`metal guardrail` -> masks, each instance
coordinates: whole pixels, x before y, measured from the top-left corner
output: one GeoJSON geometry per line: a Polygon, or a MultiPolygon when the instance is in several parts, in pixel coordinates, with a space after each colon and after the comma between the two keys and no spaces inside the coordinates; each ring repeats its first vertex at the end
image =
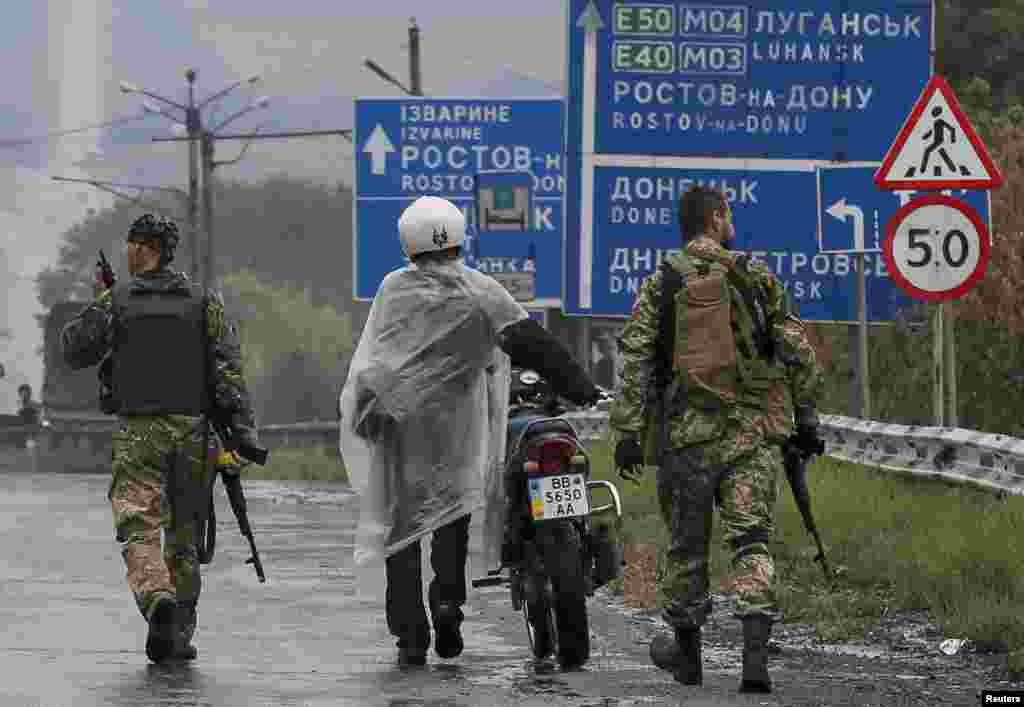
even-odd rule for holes
{"type": "MultiPolygon", "coordinates": [[[[832,458],[891,471],[961,483],[968,483],[1014,495],[1024,495],[1024,439],[957,428],[906,426],[832,415],[822,415],[821,433],[826,443],[826,455],[832,458]]],[[[62,466],[86,463],[90,466],[109,464],[110,435],[117,426],[113,418],[96,418],[53,421],[49,427],[34,430],[40,452],[60,455],[62,466]]],[[[337,455],[339,430],[334,420],[262,426],[259,431],[261,441],[269,448],[321,448],[337,455]]],[[[597,441],[608,438],[607,413],[601,408],[567,413],[563,416],[570,420],[583,441],[597,441]]],[[[10,428],[0,435],[0,446],[22,438],[26,428],[10,428]]]]}
{"type": "MultiPolygon", "coordinates": [[[[1015,495],[1024,495],[1024,439],[985,433],[959,428],[907,426],[833,415],[821,415],[821,435],[826,445],[826,455],[832,458],[872,467],[928,478],[938,478],[959,483],[968,483],[1015,495]]],[[[607,412],[567,413],[582,438],[590,440],[604,439],[607,433],[607,412]]]]}
{"type": "Polygon", "coordinates": [[[976,485],[1015,495],[1024,495],[1024,439],[985,433],[959,428],[908,426],[884,423],[840,416],[822,416],[822,434],[826,442],[826,453],[830,457],[868,466],[920,476],[976,485]]]}

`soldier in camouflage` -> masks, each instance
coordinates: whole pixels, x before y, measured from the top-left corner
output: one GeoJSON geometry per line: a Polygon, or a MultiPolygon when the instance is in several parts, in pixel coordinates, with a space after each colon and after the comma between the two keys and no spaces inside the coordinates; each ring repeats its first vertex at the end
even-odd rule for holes
{"type": "Polygon", "coordinates": [[[100,364],[101,398],[104,411],[119,416],[119,428],[113,438],[112,478],[108,495],[127,573],[127,580],[138,608],[150,626],[145,649],[150,660],[194,659],[197,653],[191,641],[196,625],[196,606],[201,588],[198,543],[208,513],[214,468],[207,461],[216,448],[200,417],[214,410],[240,438],[255,443],[255,419],[242,371],[240,346],[235,328],[227,321],[221,296],[213,292],[206,294],[183,274],[168,268],[180,237],[173,221],[146,215],[133,222],[127,238],[127,259],[132,278],[126,283],[105,282],[98,272],[96,299],[62,330],[63,353],[70,366],[77,369],[100,364]]]}
{"type": "MultiPolygon", "coordinates": [[[[669,599],[663,614],[675,637],[659,636],[651,644],[652,660],[684,684],[702,684],[699,632],[711,609],[708,560],[713,508],[717,503],[724,528],[724,541],[732,553],[738,617],[744,628],[743,691],[771,692],[767,666],[767,645],[772,623],[780,619],[774,591],[775,571],[770,549],[777,481],[782,463],[779,445],[797,429],[797,438],[809,445],[817,438],[816,402],[822,380],[814,351],[781,283],[767,267],[727,248],[735,235],[729,203],[721,193],[695,186],[680,199],[680,221],[684,244],[683,254],[669,257],[669,265],[681,275],[683,284],[673,301],[672,368],[665,399],[669,443],[659,450],[657,485],[662,514],[671,534],[668,575],[662,586],[669,599]]],[[[620,433],[614,460],[624,478],[637,478],[646,459],[639,439],[649,422],[664,272],[658,270],[643,282],[632,315],[618,340],[624,362],[620,395],[610,414],[610,425],[620,433]]]]}

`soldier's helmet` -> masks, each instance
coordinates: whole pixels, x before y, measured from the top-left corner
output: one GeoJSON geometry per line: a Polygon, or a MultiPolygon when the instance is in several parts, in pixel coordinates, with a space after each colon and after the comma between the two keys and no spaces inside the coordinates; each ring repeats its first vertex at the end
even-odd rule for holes
{"type": "Polygon", "coordinates": [[[127,241],[144,241],[155,240],[161,242],[162,262],[167,263],[173,261],[174,253],[180,241],[179,231],[175,223],[167,218],[150,214],[145,214],[134,221],[130,227],[127,241]]]}

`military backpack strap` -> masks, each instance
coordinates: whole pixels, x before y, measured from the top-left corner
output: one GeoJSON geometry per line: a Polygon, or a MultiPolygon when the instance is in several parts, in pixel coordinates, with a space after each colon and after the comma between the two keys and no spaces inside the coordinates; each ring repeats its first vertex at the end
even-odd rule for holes
{"type": "MultiPolygon", "coordinates": [[[[753,323],[754,331],[754,338],[760,356],[769,360],[774,354],[774,348],[769,330],[764,307],[761,300],[760,293],[754,291],[743,278],[738,276],[733,269],[729,267],[727,276],[729,281],[742,297],[753,323]]],[[[736,259],[736,267],[744,272],[748,271],[749,255],[743,254],[736,259]]]]}
{"type": "Polygon", "coordinates": [[[669,380],[673,366],[673,350],[675,338],[675,308],[674,303],[675,295],[683,287],[683,277],[670,263],[665,259],[662,263],[662,271],[661,294],[658,308],[659,316],[658,336],[656,343],[657,377],[663,385],[669,380]]]}

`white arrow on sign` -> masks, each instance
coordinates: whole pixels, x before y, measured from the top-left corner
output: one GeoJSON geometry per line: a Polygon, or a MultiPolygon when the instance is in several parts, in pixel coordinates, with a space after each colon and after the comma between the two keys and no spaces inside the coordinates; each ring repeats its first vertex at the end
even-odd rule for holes
{"type": "Polygon", "coordinates": [[[577,27],[583,29],[585,36],[583,71],[582,120],[582,151],[581,202],[584,206],[581,215],[580,266],[580,282],[579,305],[582,309],[592,308],[593,232],[593,212],[594,166],[592,158],[595,147],[597,60],[597,33],[606,26],[593,0],[587,6],[576,22],[577,27]]]}
{"type": "Polygon", "coordinates": [[[865,251],[865,222],[863,210],[859,207],[851,204],[847,204],[845,196],[825,210],[828,214],[842,222],[846,222],[848,218],[852,218],[854,223],[854,250],[860,252],[865,251]]]}
{"type": "Polygon", "coordinates": [[[371,172],[375,175],[386,175],[387,154],[395,151],[395,148],[381,124],[377,124],[364,146],[362,151],[370,154],[371,158],[371,172]]]}

